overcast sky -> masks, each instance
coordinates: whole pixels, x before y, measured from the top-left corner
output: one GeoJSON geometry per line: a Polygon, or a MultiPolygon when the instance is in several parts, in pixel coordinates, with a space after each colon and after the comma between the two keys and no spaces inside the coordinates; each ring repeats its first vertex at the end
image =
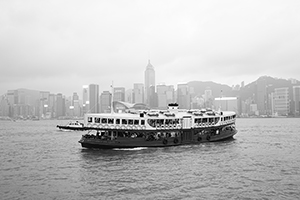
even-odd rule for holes
{"type": "Polygon", "coordinates": [[[86,1],[72,0],[68,1],[16,0],[0,0],[0,96],[10,89],[26,88],[70,95],[74,92],[81,93],[82,85],[93,83],[99,84],[101,91],[109,89],[112,82],[116,86],[123,86],[127,89],[132,88],[134,83],[144,83],[144,73],[149,57],[156,73],[156,84],[163,83],[170,85],[175,85],[179,82],[186,82],[194,80],[205,81],[212,81],[228,85],[239,84],[243,81],[247,84],[264,75],[287,79],[292,77],[300,81],[300,1],[285,0],[281,1],[275,0],[263,1],[222,0],[168,1],[158,0],[144,1],[90,0],[86,1]]]}

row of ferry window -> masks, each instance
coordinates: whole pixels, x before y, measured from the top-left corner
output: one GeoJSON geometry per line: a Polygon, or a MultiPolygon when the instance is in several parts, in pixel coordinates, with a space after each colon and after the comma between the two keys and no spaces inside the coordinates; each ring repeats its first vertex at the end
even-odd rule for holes
{"type": "MultiPolygon", "coordinates": [[[[106,118],[101,118],[95,117],[94,119],[94,123],[108,124],[127,125],[145,125],[145,120],[131,119],[122,119],[106,118]]],[[[88,117],[88,121],[89,123],[93,123],[93,119],[92,117],[88,117]]]]}
{"type": "Polygon", "coordinates": [[[204,123],[217,123],[219,119],[220,118],[195,118],[194,121],[194,123],[199,123],[197,124],[204,123]]]}
{"type": "Polygon", "coordinates": [[[175,125],[180,124],[180,120],[178,119],[148,119],[148,124],[153,127],[165,125],[175,125]]]}

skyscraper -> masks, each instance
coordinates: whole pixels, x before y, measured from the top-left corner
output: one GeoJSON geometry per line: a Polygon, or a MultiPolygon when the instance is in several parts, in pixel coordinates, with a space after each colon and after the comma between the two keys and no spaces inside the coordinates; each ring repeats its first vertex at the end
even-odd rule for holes
{"type": "Polygon", "coordinates": [[[295,116],[299,116],[300,114],[300,86],[293,86],[293,95],[294,109],[295,107],[293,114],[294,112],[295,116]]]}
{"type": "Polygon", "coordinates": [[[83,103],[82,104],[83,114],[87,113],[87,112],[89,109],[89,96],[88,92],[89,90],[89,86],[87,85],[83,85],[82,98],[83,103]]]}
{"type": "Polygon", "coordinates": [[[179,105],[179,108],[188,109],[190,109],[190,98],[189,87],[187,83],[179,83],[177,86],[177,101],[179,105]]]}
{"type": "Polygon", "coordinates": [[[114,90],[113,100],[116,101],[125,101],[125,88],[123,87],[115,87],[114,90]]]}
{"type": "Polygon", "coordinates": [[[134,84],[133,95],[133,103],[143,103],[144,101],[144,85],[141,83],[136,83],[134,84]]]}
{"type": "Polygon", "coordinates": [[[111,98],[112,96],[110,92],[108,91],[103,91],[100,97],[100,103],[101,101],[100,108],[100,112],[103,113],[107,113],[111,112],[111,98]]]}
{"type": "Polygon", "coordinates": [[[90,84],[89,87],[89,112],[92,113],[98,113],[99,111],[99,85],[95,84],[90,84]]]}
{"type": "Polygon", "coordinates": [[[149,59],[148,61],[148,65],[146,66],[145,75],[145,103],[149,105],[150,103],[150,87],[153,86],[155,87],[155,73],[154,68],[151,64],[149,59]]]}

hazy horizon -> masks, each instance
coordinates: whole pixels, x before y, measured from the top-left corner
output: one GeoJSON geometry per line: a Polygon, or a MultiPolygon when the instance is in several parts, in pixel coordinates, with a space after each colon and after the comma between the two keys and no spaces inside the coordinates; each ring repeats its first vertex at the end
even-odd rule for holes
{"type": "Polygon", "coordinates": [[[238,1],[234,0],[224,1],[219,0],[213,1],[95,1],[84,2],[76,0],[72,1],[43,1],[33,0],[29,1],[14,0],[0,2],[0,96],[8,90],[22,88],[47,91],[69,95],[74,92],[81,93],[82,86],[94,83],[100,85],[100,91],[109,90],[112,82],[117,86],[132,88],[134,83],[144,83],[144,73],[149,59],[154,67],[156,75],[156,84],[163,83],[176,86],[178,82],[201,81],[211,81],[231,86],[239,84],[243,81],[247,84],[264,75],[286,79],[292,78],[300,80],[300,58],[298,54],[300,50],[300,2],[295,0],[275,1],[238,1]]]}

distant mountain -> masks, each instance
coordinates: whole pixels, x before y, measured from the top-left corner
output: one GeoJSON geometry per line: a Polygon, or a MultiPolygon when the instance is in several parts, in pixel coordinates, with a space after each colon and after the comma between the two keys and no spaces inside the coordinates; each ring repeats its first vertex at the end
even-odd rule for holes
{"type": "Polygon", "coordinates": [[[255,81],[246,85],[245,87],[241,88],[240,95],[240,96],[242,99],[246,99],[252,97],[258,91],[262,91],[269,94],[269,93],[273,92],[275,88],[289,87],[291,93],[292,86],[299,85],[300,85],[300,83],[299,81],[294,79],[292,80],[288,80],[280,78],[276,78],[268,76],[263,76],[261,77],[260,77],[255,81]]]}
{"type": "Polygon", "coordinates": [[[190,81],[192,82],[188,82],[189,87],[195,88],[194,89],[195,95],[203,95],[205,91],[205,90],[209,89],[212,90],[212,94],[214,97],[218,97],[222,95],[225,96],[232,96],[234,92],[230,86],[223,84],[216,83],[211,81],[204,81],[206,82],[200,81],[190,81]]]}
{"type": "Polygon", "coordinates": [[[259,91],[257,90],[265,90],[262,92],[269,93],[273,92],[275,88],[288,87],[291,91],[292,86],[299,85],[300,85],[300,81],[293,79],[294,80],[289,80],[267,76],[262,76],[257,79],[257,80],[250,83],[245,86],[238,91],[237,90],[233,90],[230,86],[223,84],[216,83],[211,81],[194,81],[188,82],[189,86],[194,88],[195,95],[203,95],[205,90],[208,89],[212,90],[212,94],[214,97],[225,96],[229,97],[232,96],[238,96],[242,98],[242,99],[246,99],[251,97],[259,91]]]}

